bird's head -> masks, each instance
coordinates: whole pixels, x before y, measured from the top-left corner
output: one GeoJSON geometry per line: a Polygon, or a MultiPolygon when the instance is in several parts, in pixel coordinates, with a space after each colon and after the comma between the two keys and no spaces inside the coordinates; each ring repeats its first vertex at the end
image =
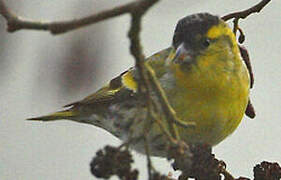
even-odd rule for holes
{"type": "Polygon", "coordinates": [[[237,54],[239,54],[235,37],[232,31],[224,21],[217,16],[212,15],[208,13],[199,13],[193,15],[187,16],[178,21],[174,34],[173,39],[173,46],[175,50],[175,55],[172,62],[178,64],[184,68],[184,69],[188,67],[192,64],[198,63],[198,59],[207,59],[212,62],[212,58],[205,58],[208,57],[212,57],[212,55],[221,54],[213,59],[213,60],[224,59],[230,59],[230,56],[237,54]]]}

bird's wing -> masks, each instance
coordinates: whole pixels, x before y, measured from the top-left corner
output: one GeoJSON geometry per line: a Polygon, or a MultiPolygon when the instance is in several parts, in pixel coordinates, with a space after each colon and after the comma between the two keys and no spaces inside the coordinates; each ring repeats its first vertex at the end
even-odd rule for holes
{"type": "MultiPolygon", "coordinates": [[[[82,105],[94,105],[94,106],[98,105],[109,104],[115,101],[128,99],[136,95],[137,87],[137,80],[136,82],[137,76],[136,69],[134,68],[130,68],[130,69],[120,74],[120,75],[113,79],[106,85],[93,94],[83,99],[83,100],[72,103],[65,106],[63,107],[71,107],[69,106],[76,107],[82,105]]],[[[156,76],[159,78],[166,72],[165,63],[165,61],[168,57],[172,49],[173,48],[167,48],[147,58],[146,61],[155,71],[156,76]]]]}

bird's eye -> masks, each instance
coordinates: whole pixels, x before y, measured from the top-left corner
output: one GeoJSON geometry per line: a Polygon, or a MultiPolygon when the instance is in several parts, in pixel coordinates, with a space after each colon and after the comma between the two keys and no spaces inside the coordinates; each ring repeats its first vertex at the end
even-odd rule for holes
{"type": "Polygon", "coordinates": [[[210,39],[207,38],[203,40],[203,45],[204,47],[208,47],[210,44],[210,39]]]}

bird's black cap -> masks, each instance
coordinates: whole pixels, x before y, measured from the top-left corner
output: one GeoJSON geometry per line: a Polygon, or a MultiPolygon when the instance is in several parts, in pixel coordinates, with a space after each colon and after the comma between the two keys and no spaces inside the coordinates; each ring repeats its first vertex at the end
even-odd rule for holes
{"type": "Polygon", "coordinates": [[[187,16],[178,21],[174,34],[173,39],[173,45],[176,49],[182,42],[184,42],[192,44],[196,35],[198,34],[203,35],[208,31],[211,26],[219,24],[219,17],[217,16],[212,15],[208,13],[197,13],[199,14],[195,14],[187,16]]]}

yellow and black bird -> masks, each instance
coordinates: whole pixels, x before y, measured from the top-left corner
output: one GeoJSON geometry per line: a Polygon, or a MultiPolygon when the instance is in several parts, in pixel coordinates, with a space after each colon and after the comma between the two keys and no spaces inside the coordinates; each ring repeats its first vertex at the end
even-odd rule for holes
{"type": "MultiPolygon", "coordinates": [[[[217,16],[212,15],[208,13],[199,13],[194,15],[186,16],[177,23],[172,42],[172,46],[157,53],[146,59],[146,63],[150,65],[154,71],[179,119],[185,122],[196,122],[195,128],[190,128],[178,127],[178,132],[181,139],[188,143],[200,143],[214,146],[223,140],[228,136],[237,128],[243,117],[249,100],[250,78],[248,70],[241,57],[238,45],[235,37],[232,31],[224,21],[217,16]]],[[[102,128],[111,133],[122,140],[126,141],[129,136],[136,137],[142,134],[144,125],[149,122],[146,119],[147,106],[143,99],[138,92],[138,74],[136,68],[131,68],[112,80],[98,91],[82,100],[65,106],[66,110],[60,111],[46,116],[36,117],[28,120],[50,121],[66,119],[78,122],[91,124],[102,128]]],[[[148,133],[148,141],[150,148],[151,154],[155,156],[165,156],[165,144],[167,140],[155,122],[151,127],[148,133]]],[[[143,141],[138,141],[138,143],[133,145],[134,149],[140,152],[144,152],[143,141]]],[[[163,124],[167,127],[167,122],[163,120],[163,124]]]]}

